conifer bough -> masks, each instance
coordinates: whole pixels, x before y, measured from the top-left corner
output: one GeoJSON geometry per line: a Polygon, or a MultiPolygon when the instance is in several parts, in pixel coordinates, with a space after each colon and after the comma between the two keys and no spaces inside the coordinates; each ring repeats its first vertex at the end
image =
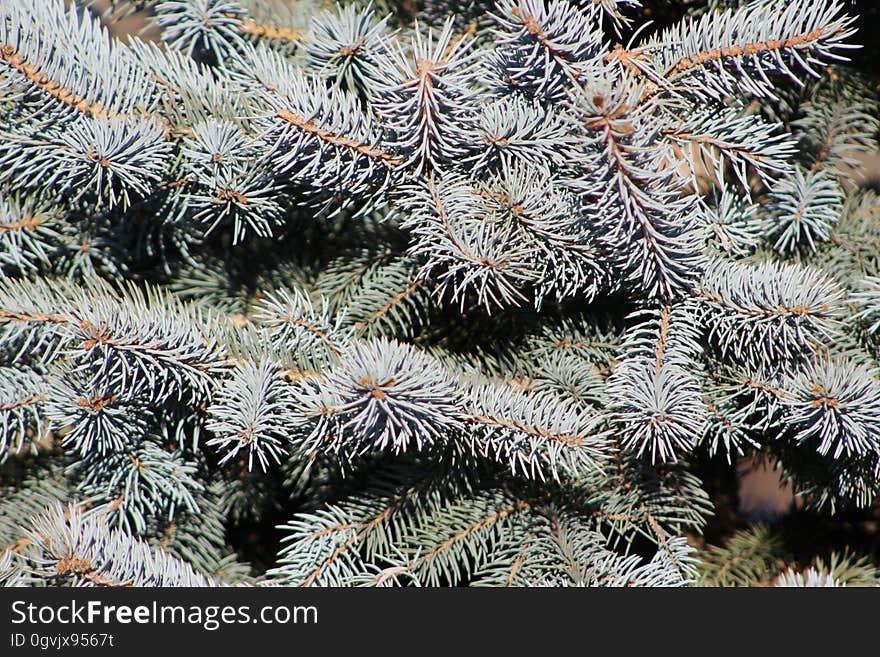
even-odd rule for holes
{"type": "Polygon", "coordinates": [[[880,340],[880,199],[852,173],[860,153],[875,149],[879,107],[874,91],[846,62],[858,44],[857,19],[840,0],[709,0],[682,3],[676,22],[654,29],[637,0],[427,0],[417,3],[297,0],[0,0],[0,583],[19,586],[398,585],[617,586],[751,585],[816,586],[878,583],[876,566],[845,548],[807,562],[784,562],[785,540],[768,527],[734,533],[727,545],[702,548],[701,534],[717,510],[704,463],[734,464],[743,457],[768,459],[790,481],[805,510],[825,520],[842,511],[871,516],[880,490],[880,340]],[[235,538],[239,530],[287,516],[256,548],[235,538]],[[140,35],[115,35],[118,19],[133,13],[147,22],[140,35]]]}

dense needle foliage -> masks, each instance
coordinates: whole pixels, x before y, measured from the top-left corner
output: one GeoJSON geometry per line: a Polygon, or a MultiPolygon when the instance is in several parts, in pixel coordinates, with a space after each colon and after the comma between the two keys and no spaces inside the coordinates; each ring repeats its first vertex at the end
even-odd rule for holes
{"type": "Polygon", "coordinates": [[[880,197],[860,182],[857,157],[876,148],[878,102],[873,89],[847,62],[865,38],[849,3],[841,0],[685,0],[424,0],[420,2],[285,0],[0,0],[0,583],[15,585],[474,585],[493,586],[870,585],[879,582],[874,558],[845,543],[794,551],[779,527],[756,525],[720,536],[715,477],[745,459],[761,458],[779,469],[813,524],[875,517],[880,483],[880,197]],[[145,24],[141,36],[113,36],[122,20],[145,24]]]}

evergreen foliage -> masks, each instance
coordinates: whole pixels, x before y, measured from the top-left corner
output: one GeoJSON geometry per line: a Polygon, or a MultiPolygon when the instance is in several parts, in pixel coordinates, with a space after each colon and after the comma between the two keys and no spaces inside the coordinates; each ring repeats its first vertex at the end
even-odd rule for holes
{"type": "Polygon", "coordinates": [[[845,63],[864,36],[843,0],[687,1],[668,26],[646,25],[638,0],[426,0],[416,3],[296,0],[0,0],[0,583],[8,585],[185,586],[229,585],[813,586],[878,584],[876,564],[845,546],[795,559],[772,527],[741,528],[723,546],[705,547],[701,538],[717,510],[706,462],[730,468],[741,456],[770,458],[793,486],[806,514],[872,516],[880,502],[880,198],[853,173],[859,154],[877,149],[878,101],[874,89],[845,63]],[[121,16],[144,18],[147,32],[126,37],[110,34],[121,16]],[[258,529],[259,546],[239,538],[258,529]]]}

